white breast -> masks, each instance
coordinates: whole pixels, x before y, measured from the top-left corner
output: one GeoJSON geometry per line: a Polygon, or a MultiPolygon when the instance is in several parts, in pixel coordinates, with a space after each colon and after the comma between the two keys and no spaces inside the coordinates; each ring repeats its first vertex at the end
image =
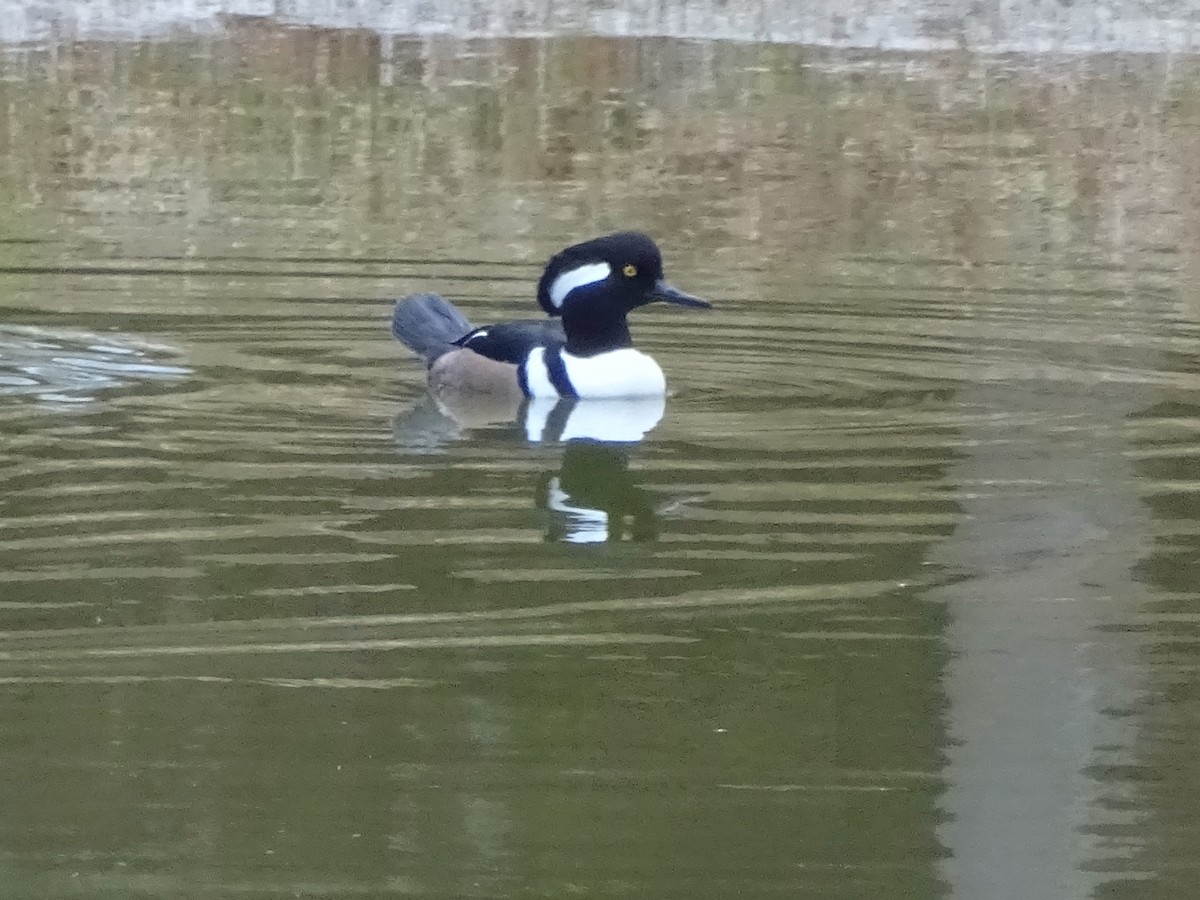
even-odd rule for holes
{"type": "Polygon", "coordinates": [[[559,396],[551,382],[545,360],[545,347],[536,347],[530,353],[524,366],[527,388],[531,397],[549,397],[554,398],[559,396]]]}
{"type": "Polygon", "coordinates": [[[607,398],[660,396],[666,393],[665,377],[660,367],[651,357],[631,348],[625,348],[587,357],[576,357],[564,351],[562,356],[567,373],[573,387],[580,398],[607,398]]]}
{"type": "MultiPolygon", "coordinates": [[[[660,366],[650,357],[630,347],[586,357],[575,356],[563,350],[561,354],[567,376],[577,396],[582,399],[621,398],[663,396],[666,392],[665,378],[660,366]]],[[[527,386],[532,397],[558,397],[547,370],[544,348],[537,348],[531,352],[525,367],[527,386]]]]}

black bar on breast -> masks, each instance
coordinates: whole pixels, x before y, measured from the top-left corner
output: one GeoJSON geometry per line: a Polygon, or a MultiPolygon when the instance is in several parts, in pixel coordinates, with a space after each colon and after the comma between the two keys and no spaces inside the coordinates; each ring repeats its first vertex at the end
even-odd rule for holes
{"type": "Polygon", "coordinates": [[[517,372],[518,384],[523,396],[528,397],[532,396],[529,389],[527,372],[527,368],[529,361],[527,357],[526,360],[517,366],[517,372]]]}
{"type": "Polygon", "coordinates": [[[544,356],[548,376],[552,385],[561,398],[577,398],[578,396],[569,378],[562,355],[562,351],[547,349],[544,356]]]}

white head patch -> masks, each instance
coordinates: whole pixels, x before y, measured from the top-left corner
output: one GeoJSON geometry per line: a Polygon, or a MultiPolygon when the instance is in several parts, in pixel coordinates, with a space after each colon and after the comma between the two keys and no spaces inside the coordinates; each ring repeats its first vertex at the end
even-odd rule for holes
{"type": "Polygon", "coordinates": [[[556,309],[560,309],[564,301],[571,291],[584,285],[605,281],[612,273],[611,267],[608,263],[600,262],[582,265],[566,271],[557,276],[550,286],[548,292],[551,303],[556,309]]]}

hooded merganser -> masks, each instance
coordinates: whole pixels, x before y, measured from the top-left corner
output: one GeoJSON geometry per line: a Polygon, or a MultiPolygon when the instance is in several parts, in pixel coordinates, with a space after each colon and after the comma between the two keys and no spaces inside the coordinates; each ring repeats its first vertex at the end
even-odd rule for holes
{"type": "Polygon", "coordinates": [[[630,311],[658,300],[692,308],[711,308],[711,304],[674,288],[664,280],[661,253],[652,239],[638,232],[621,232],[571,246],[552,256],[538,284],[537,300],[550,319],[514,321],[475,329],[456,308],[436,294],[417,294],[396,303],[392,325],[394,336],[426,361],[432,388],[524,397],[608,398],[666,395],[663,371],[652,358],[634,349],[626,319],[630,311]]]}

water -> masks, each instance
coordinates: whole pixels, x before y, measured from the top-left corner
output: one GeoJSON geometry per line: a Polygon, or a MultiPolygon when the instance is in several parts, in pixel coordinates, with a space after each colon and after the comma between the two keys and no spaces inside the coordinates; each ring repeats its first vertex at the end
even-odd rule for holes
{"type": "Polygon", "coordinates": [[[12,44],[0,55],[0,309],[0,786],[5,896],[467,896],[1182,897],[1196,884],[1198,688],[1200,354],[1197,58],[1185,55],[1052,56],[882,52],[656,37],[409,37],[228,18],[215,29],[12,44]],[[659,237],[673,282],[716,303],[709,313],[652,308],[635,314],[635,341],[661,361],[674,392],[663,407],[617,410],[637,441],[599,446],[557,439],[595,426],[595,409],[439,407],[386,327],[392,297],[438,289],[480,323],[527,315],[542,261],[567,241],[635,225],[659,237]]]}

